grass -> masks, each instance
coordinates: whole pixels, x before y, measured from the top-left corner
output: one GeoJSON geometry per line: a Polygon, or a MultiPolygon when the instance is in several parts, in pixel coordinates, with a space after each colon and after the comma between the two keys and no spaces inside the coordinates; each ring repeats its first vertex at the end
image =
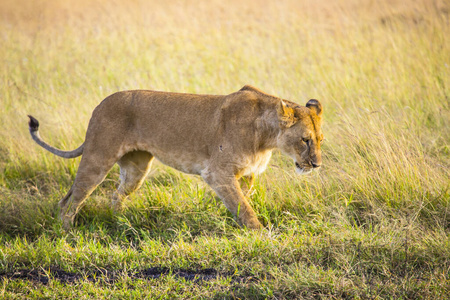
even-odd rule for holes
{"type": "Polygon", "coordinates": [[[3,0],[0,10],[0,107],[0,299],[234,298],[271,299],[315,298],[336,299],[446,299],[450,297],[450,199],[449,190],[450,150],[450,25],[448,1],[237,1],[175,1],[163,4],[158,1],[19,1],[3,0]],[[105,97],[118,90],[143,89],[197,93],[228,94],[250,83],[265,91],[302,104],[312,97],[324,102],[324,122],[323,168],[309,176],[296,177],[290,160],[276,152],[267,171],[258,178],[250,202],[267,229],[258,233],[238,228],[226,209],[200,178],[180,173],[157,163],[143,187],[127,201],[124,213],[112,214],[108,200],[118,181],[118,168],[114,168],[82,209],[72,230],[64,233],[57,219],[57,202],[64,196],[73,181],[80,159],[64,160],[45,152],[29,138],[26,114],[34,114],[41,122],[41,135],[52,144],[68,150],[81,145],[92,109],[105,97]]]}

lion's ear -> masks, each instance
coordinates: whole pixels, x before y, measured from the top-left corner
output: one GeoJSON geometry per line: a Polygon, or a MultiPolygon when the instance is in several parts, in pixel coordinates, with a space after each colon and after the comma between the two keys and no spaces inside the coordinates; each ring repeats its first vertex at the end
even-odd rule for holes
{"type": "Polygon", "coordinates": [[[323,108],[320,102],[321,101],[319,101],[315,99],[311,99],[307,102],[306,107],[308,108],[315,112],[318,117],[321,117],[323,112],[323,108]]]}
{"type": "Polygon", "coordinates": [[[294,109],[286,105],[286,103],[282,100],[281,99],[277,108],[277,112],[278,118],[280,122],[280,127],[284,128],[288,128],[294,125],[298,120],[294,113],[294,109]]]}

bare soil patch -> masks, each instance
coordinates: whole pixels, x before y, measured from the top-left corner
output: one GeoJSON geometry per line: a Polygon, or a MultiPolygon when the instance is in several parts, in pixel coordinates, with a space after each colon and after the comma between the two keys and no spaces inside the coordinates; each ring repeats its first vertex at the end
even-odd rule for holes
{"type": "MultiPolygon", "coordinates": [[[[41,268],[23,269],[7,272],[0,272],[0,280],[9,279],[19,279],[32,281],[44,284],[48,284],[50,280],[58,280],[63,283],[67,284],[71,284],[77,281],[84,280],[95,282],[103,282],[112,283],[118,280],[118,278],[124,274],[121,270],[103,269],[92,271],[85,271],[77,273],[64,271],[59,266],[53,266],[48,268],[41,268]]],[[[230,272],[221,273],[212,268],[202,269],[171,269],[164,267],[152,267],[140,270],[128,271],[127,275],[132,278],[139,279],[157,279],[168,275],[172,275],[178,278],[190,281],[200,282],[214,280],[220,277],[231,277],[233,281],[237,282],[252,281],[256,279],[252,276],[238,276],[234,275],[230,272]]]]}

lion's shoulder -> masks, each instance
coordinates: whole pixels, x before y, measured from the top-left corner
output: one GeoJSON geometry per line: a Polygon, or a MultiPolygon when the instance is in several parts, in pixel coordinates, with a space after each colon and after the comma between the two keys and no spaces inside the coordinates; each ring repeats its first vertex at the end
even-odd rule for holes
{"type": "Polygon", "coordinates": [[[239,90],[240,91],[249,91],[257,93],[265,94],[264,92],[253,86],[249,85],[246,85],[239,90]]]}
{"type": "Polygon", "coordinates": [[[252,95],[262,99],[279,100],[279,98],[272,95],[268,94],[257,88],[253,86],[249,85],[246,85],[237,92],[241,94],[252,95]]]}

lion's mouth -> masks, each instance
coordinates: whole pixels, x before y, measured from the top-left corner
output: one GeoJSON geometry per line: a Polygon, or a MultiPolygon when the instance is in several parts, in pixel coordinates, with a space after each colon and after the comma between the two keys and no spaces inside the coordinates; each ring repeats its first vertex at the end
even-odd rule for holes
{"type": "Polygon", "coordinates": [[[296,173],[298,173],[300,175],[304,175],[310,173],[312,171],[311,168],[301,167],[299,163],[297,162],[295,162],[296,169],[296,173]]]}

